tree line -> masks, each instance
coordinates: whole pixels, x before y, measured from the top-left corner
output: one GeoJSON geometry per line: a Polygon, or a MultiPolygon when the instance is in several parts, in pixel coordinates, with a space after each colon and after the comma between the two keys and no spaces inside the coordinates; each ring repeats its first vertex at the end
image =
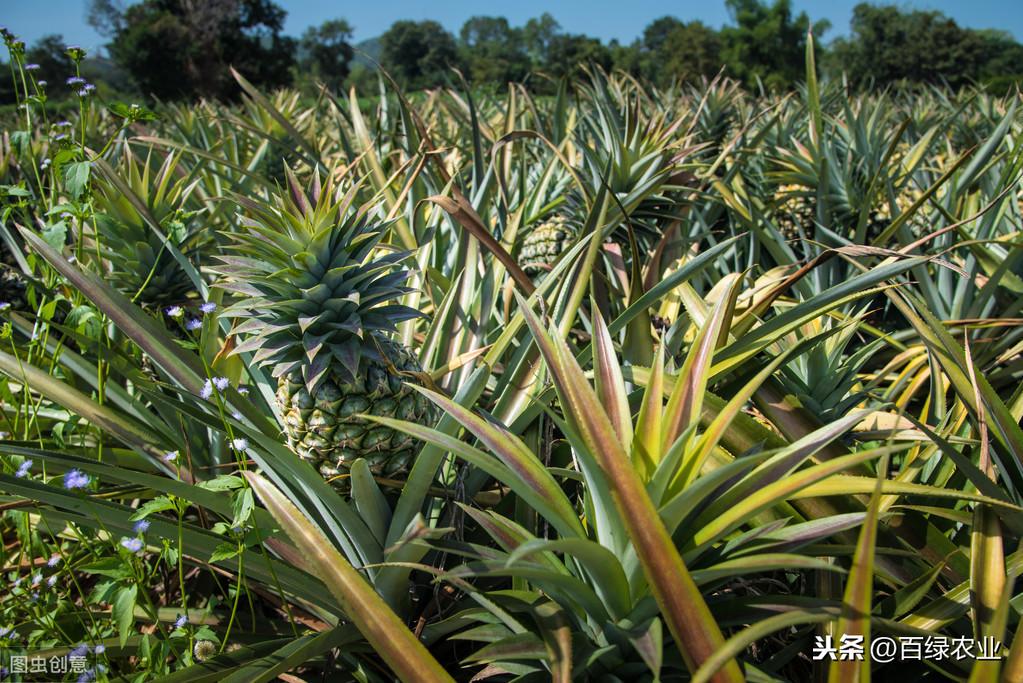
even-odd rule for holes
{"type": "MultiPolygon", "coordinates": [[[[285,10],[271,0],[144,0],[124,7],[116,0],[91,0],[86,18],[107,40],[107,57],[92,58],[93,78],[123,92],[134,92],[166,100],[208,97],[229,99],[237,95],[237,85],[229,75],[229,64],[260,88],[326,85],[333,89],[375,82],[378,64],[406,89],[420,89],[453,83],[459,73],[474,86],[501,89],[509,82],[523,82],[541,92],[586,64],[624,71],[660,86],[724,74],[754,89],[781,90],[793,87],[802,77],[807,33],[812,32],[819,47],[830,25],[793,10],[791,0],[725,0],[731,21],[720,29],[670,16],[653,20],[638,38],[627,44],[565,31],[549,13],[513,27],[503,16],[476,16],[467,20],[455,36],[436,21],[397,21],[380,37],[353,46],[351,25],[342,18],[330,19],[295,38],[284,34],[285,10]]],[[[893,83],[963,85],[980,82],[1003,90],[1023,79],[1023,46],[1005,31],[965,29],[943,13],[861,3],[854,8],[848,36],[819,48],[818,62],[827,76],[846,78],[853,87],[885,86],[893,83]]],[[[70,71],[61,37],[47,35],[27,50],[26,61],[38,65],[38,78],[59,84],[70,71]]]]}

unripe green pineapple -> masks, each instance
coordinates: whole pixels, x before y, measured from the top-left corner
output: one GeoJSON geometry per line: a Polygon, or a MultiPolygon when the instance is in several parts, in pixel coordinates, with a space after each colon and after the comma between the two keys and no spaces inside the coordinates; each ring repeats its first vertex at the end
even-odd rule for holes
{"type": "Polygon", "coordinates": [[[563,215],[556,215],[538,224],[528,233],[523,242],[518,261],[524,272],[531,277],[537,277],[550,270],[560,255],[572,245],[576,236],[576,232],[563,215]]]}
{"type": "Polygon", "coordinates": [[[310,393],[298,370],[279,380],[276,398],[283,413],[290,444],[300,455],[316,464],[322,476],[331,479],[344,473],[350,463],[359,457],[365,458],[372,471],[390,477],[407,470],[417,449],[417,441],[406,434],[352,417],[358,414],[373,414],[421,423],[435,421],[433,404],[403,382],[423,370],[408,349],[387,339],[379,339],[380,349],[389,362],[367,361],[363,372],[354,378],[333,368],[318,389],[310,393]]]}
{"type": "Polygon", "coordinates": [[[775,200],[777,207],[775,214],[775,223],[786,241],[799,240],[803,235],[812,236],[817,218],[817,205],[816,198],[809,189],[796,185],[783,185],[775,192],[775,200]]]}
{"type": "MultiPolygon", "coordinates": [[[[433,426],[440,410],[405,382],[417,382],[423,371],[410,350],[390,338],[398,323],[420,315],[416,310],[392,302],[410,291],[401,285],[409,273],[399,265],[408,255],[379,247],[385,226],[371,220],[368,206],[352,208],[354,192],[343,194],[329,186],[321,189],[315,176],[307,197],[288,168],[289,195],[275,197],[272,205],[238,199],[253,218],[240,218],[247,231],[234,235],[236,256],[222,257],[220,286],[240,297],[222,315],[243,320],[232,332],[244,338],[234,352],[254,352],[253,361],[270,368],[279,385],[276,395],[290,446],[328,479],[345,474],[355,459],[364,458],[375,474],[392,477],[408,469],[417,445],[410,436],[360,418],[361,414],[384,416],[433,426]]],[[[347,482],[338,479],[335,486],[344,491],[347,482]]]]}
{"type": "MultiPolygon", "coordinates": [[[[786,241],[796,241],[802,237],[813,238],[818,219],[817,197],[812,189],[797,185],[782,185],[775,193],[776,210],[775,215],[775,223],[786,241]]],[[[870,212],[866,221],[865,239],[869,242],[881,234],[891,223],[891,216],[886,205],[882,204],[870,212]]],[[[824,225],[850,239],[854,238],[859,215],[848,209],[843,212],[831,212],[831,221],[824,225]]]]}

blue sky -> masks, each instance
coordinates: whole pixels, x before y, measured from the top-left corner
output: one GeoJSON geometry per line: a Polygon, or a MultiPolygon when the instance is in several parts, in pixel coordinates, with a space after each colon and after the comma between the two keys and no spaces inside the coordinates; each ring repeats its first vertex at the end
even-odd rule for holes
{"type": "MultiPolygon", "coordinates": [[[[298,35],[307,27],[329,18],[344,17],[354,26],[356,41],[380,35],[394,20],[435,18],[454,33],[469,16],[483,14],[504,15],[516,26],[548,10],[566,31],[631,42],[651,20],[670,13],[684,20],[699,19],[717,28],[729,20],[723,0],[686,1],[670,3],[654,0],[560,0],[522,0],[490,4],[467,0],[426,3],[421,0],[387,0],[375,2],[342,3],[335,0],[277,0],[288,12],[286,33],[298,35]]],[[[0,0],[0,22],[30,43],[46,33],[61,33],[69,41],[93,49],[104,42],[84,21],[86,0],[0,0]]],[[[998,28],[1009,31],[1018,39],[1023,39],[1023,3],[1016,0],[931,0],[899,3],[905,7],[940,10],[951,16],[961,25],[976,28],[998,28]]],[[[825,35],[826,40],[846,33],[851,12],[858,0],[794,0],[795,9],[807,11],[814,20],[827,18],[834,28],[825,35]]]]}

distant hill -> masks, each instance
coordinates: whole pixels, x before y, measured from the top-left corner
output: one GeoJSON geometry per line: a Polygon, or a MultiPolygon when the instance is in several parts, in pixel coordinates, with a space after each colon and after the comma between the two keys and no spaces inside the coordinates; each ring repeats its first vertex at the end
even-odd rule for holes
{"type": "Polygon", "coordinates": [[[357,64],[372,68],[376,68],[373,63],[367,56],[373,60],[379,61],[382,51],[382,46],[380,37],[375,37],[360,42],[354,45],[355,53],[352,62],[353,65],[357,64]]]}

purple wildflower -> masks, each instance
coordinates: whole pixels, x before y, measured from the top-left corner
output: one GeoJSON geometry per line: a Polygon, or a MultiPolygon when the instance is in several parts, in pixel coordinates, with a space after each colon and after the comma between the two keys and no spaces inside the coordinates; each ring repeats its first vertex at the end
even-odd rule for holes
{"type": "Polygon", "coordinates": [[[225,377],[215,377],[212,381],[213,385],[217,388],[218,391],[222,391],[226,390],[229,386],[229,380],[225,377]]]}
{"type": "Polygon", "coordinates": [[[46,87],[48,85],[48,81],[46,80],[37,80],[37,85],[42,88],[46,87]]]}
{"type": "Polygon", "coordinates": [[[179,615],[174,624],[175,628],[179,629],[184,627],[188,622],[187,615],[179,615]]]}
{"type": "Polygon", "coordinates": [[[53,587],[57,581],[57,575],[53,575],[48,578],[46,582],[49,587],[53,587]]]}
{"type": "Polygon", "coordinates": [[[94,649],[94,653],[98,655],[104,653],[105,651],[105,646],[102,644],[97,644],[94,649]]]}
{"type": "Polygon", "coordinates": [[[22,462],[15,473],[15,478],[23,478],[27,476],[33,464],[33,461],[29,459],[22,462]]]}
{"type": "Polygon", "coordinates": [[[27,71],[34,71],[40,69],[40,65],[36,63],[29,63],[24,65],[24,69],[27,71]]]}
{"type": "Polygon", "coordinates": [[[68,471],[64,476],[63,483],[64,488],[69,490],[81,488],[85,488],[90,483],[90,478],[80,470],[76,468],[68,471]]]}
{"type": "Polygon", "coordinates": [[[200,307],[200,311],[205,314],[213,313],[217,308],[217,304],[213,302],[204,302],[200,307]]]}
{"type": "Polygon", "coordinates": [[[248,443],[246,439],[242,438],[236,438],[232,440],[232,445],[236,450],[240,451],[244,451],[248,449],[248,443]]]}
{"type": "Polygon", "coordinates": [[[185,326],[188,331],[193,331],[198,329],[202,327],[202,320],[195,318],[191,318],[186,322],[185,326]]]}
{"type": "Polygon", "coordinates": [[[165,312],[167,316],[176,318],[183,315],[183,310],[180,306],[174,305],[166,308],[165,312]]]}
{"type": "Polygon", "coordinates": [[[150,521],[143,519],[136,522],[133,527],[134,532],[138,534],[144,534],[148,530],[150,526],[150,521]]]}
{"type": "Polygon", "coordinates": [[[176,460],[179,456],[179,452],[175,450],[176,451],[170,451],[165,454],[163,459],[167,462],[172,462],[176,460]]]}
{"type": "Polygon", "coordinates": [[[212,395],[213,391],[213,387],[211,382],[208,378],[204,384],[199,394],[200,398],[205,400],[209,399],[212,395]]]}
{"type": "Polygon", "coordinates": [[[131,552],[136,553],[140,552],[143,547],[143,543],[141,539],[135,538],[124,538],[120,541],[120,545],[131,552]]]}
{"type": "Polygon", "coordinates": [[[59,564],[61,560],[61,556],[55,553],[48,559],[47,564],[48,567],[55,567],[59,564]]]}
{"type": "Polygon", "coordinates": [[[69,86],[76,86],[81,85],[86,83],[85,79],[81,77],[77,76],[73,76],[66,79],[66,84],[69,86]]]}
{"type": "Polygon", "coordinates": [[[85,643],[81,643],[69,652],[69,657],[84,657],[88,654],[89,650],[88,646],[85,643]]]}

